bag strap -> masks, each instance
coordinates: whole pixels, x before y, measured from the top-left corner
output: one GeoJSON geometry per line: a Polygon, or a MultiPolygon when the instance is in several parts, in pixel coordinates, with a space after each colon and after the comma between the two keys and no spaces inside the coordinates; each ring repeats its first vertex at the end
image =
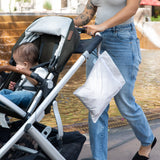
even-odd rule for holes
{"type": "Polygon", "coordinates": [[[97,48],[97,55],[99,58],[101,51],[101,46],[102,42],[101,41],[97,48]]]}

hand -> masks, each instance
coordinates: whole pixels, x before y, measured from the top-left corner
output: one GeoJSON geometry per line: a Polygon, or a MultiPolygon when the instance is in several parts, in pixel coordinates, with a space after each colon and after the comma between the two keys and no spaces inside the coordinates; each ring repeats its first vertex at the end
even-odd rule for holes
{"type": "Polygon", "coordinates": [[[27,68],[25,67],[27,66],[18,64],[17,66],[16,64],[16,69],[18,70],[22,70],[27,68]]]}
{"type": "Polygon", "coordinates": [[[86,28],[86,32],[88,35],[95,36],[96,33],[99,32],[103,32],[105,29],[104,25],[100,24],[101,25],[86,25],[82,27],[86,28]]]}
{"type": "Polygon", "coordinates": [[[14,90],[14,88],[16,84],[15,82],[11,81],[9,84],[8,89],[13,90],[14,90]]]}

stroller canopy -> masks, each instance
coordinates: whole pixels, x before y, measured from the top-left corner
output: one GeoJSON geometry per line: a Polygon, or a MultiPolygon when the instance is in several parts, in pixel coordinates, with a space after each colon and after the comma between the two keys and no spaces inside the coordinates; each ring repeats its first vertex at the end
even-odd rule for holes
{"type": "Polygon", "coordinates": [[[61,40],[59,44],[59,46],[55,54],[56,57],[60,56],[61,51],[64,44],[66,38],[68,34],[68,32],[72,22],[72,19],[66,17],[52,16],[45,16],[47,17],[43,17],[36,20],[25,30],[25,36],[21,42],[22,43],[27,42],[31,42],[38,38],[39,38],[40,35],[47,34],[52,35],[61,36],[61,40]]]}
{"type": "MultiPolygon", "coordinates": [[[[44,39],[41,37],[46,37],[45,43],[50,42],[46,45],[47,44],[41,45],[41,48],[39,48],[40,51],[43,50],[40,54],[41,55],[40,59],[40,63],[42,63],[49,60],[51,64],[55,63],[51,60],[53,60],[56,62],[56,66],[54,66],[54,67],[58,73],[61,72],[64,66],[67,62],[70,57],[77,47],[79,43],[80,39],[79,33],[78,33],[77,29],[76,29],[72,19],[67,17],[53,16],[46,16],[35,20],[25,31],[19,39],[15,45],[12,50],[12,54],[17,45],[27,42],[34,42],[39,40],[37,39],[44,39]],[[56,40],[55,45],[53,45],[54,38],[50,38],[54,36],[56,40]],[[53,46],[52,52],[50,48],[52,47],[53,46]],[[49,44],[51,41],[52,45],[52,46],[49,44]],[[50,45],[49,47],[47,46],[50,45]]],[[[10,64],[14,64],[11,58],[10,63],[10,64]]]]}

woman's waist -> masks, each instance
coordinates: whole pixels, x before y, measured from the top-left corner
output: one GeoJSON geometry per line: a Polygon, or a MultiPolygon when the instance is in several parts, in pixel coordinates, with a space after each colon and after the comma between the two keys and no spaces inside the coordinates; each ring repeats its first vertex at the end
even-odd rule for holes
{"type": "Polygon", "coordinates": [[[133,22],[126,24],[122,24],[115,26],[111,28],[109,28],[103,32],[112,32],[125,31],[135,31],[135,26],[133,22]]]}

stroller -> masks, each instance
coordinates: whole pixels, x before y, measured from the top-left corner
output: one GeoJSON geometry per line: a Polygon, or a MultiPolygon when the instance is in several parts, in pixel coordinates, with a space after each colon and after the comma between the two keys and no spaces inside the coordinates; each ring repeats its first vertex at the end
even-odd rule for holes
{"type": "Polygon", "coordinates": [[[23,106],[18,106],[13,103],[2,95],[0,95],[0,112],[12,117],[18,118],[19,120],[9,123],[9,128],[0,127],[0,159],[5,160],[11,159],[22,160],[22,159],[37,160],[76,160],[78,157],[86,138],[78,132],[63,132],[63,127],[58,108],[56,97],[58,93],[72,76],[84,62],[91,52],[98,46],[102,39],[100,35],[96,35],[94,38],[87,40],[80,40],[79,36],[84,30],[80,28],[75,28],[73,21],[71,18],[56,16],[46,16],[36,20],[26,29],[13,48],[12,54],[15,48],[15,47],[25,42],[33,42],[39,49],[39,65],[33,68],[29,71],[20,71],[15,69],[15,63],[12,57],[9,66],[0,66],[0,72],[8,71],[12,72],[5,76],[5,82],[1,83],[1,88],[7,88],[9,82],[13,79],[19,80],[21,74],[25,74],[25,75],[35,79],[38,83],[37,88],[37,92],[28,108],[24,110],[23,106]],[[58,76],[73,53],[83,53],[80,57],[64,76],[57,85],[58,76]],[[57,124],[57,129],[52,128],[39,123],[39,122],[45,115],[51,111],[51,105],[53,108],[57,124]],[[48,76],[44,79],[43,79],[32,71],[37,67],[45,67],[48,71],[48,76]]]}

